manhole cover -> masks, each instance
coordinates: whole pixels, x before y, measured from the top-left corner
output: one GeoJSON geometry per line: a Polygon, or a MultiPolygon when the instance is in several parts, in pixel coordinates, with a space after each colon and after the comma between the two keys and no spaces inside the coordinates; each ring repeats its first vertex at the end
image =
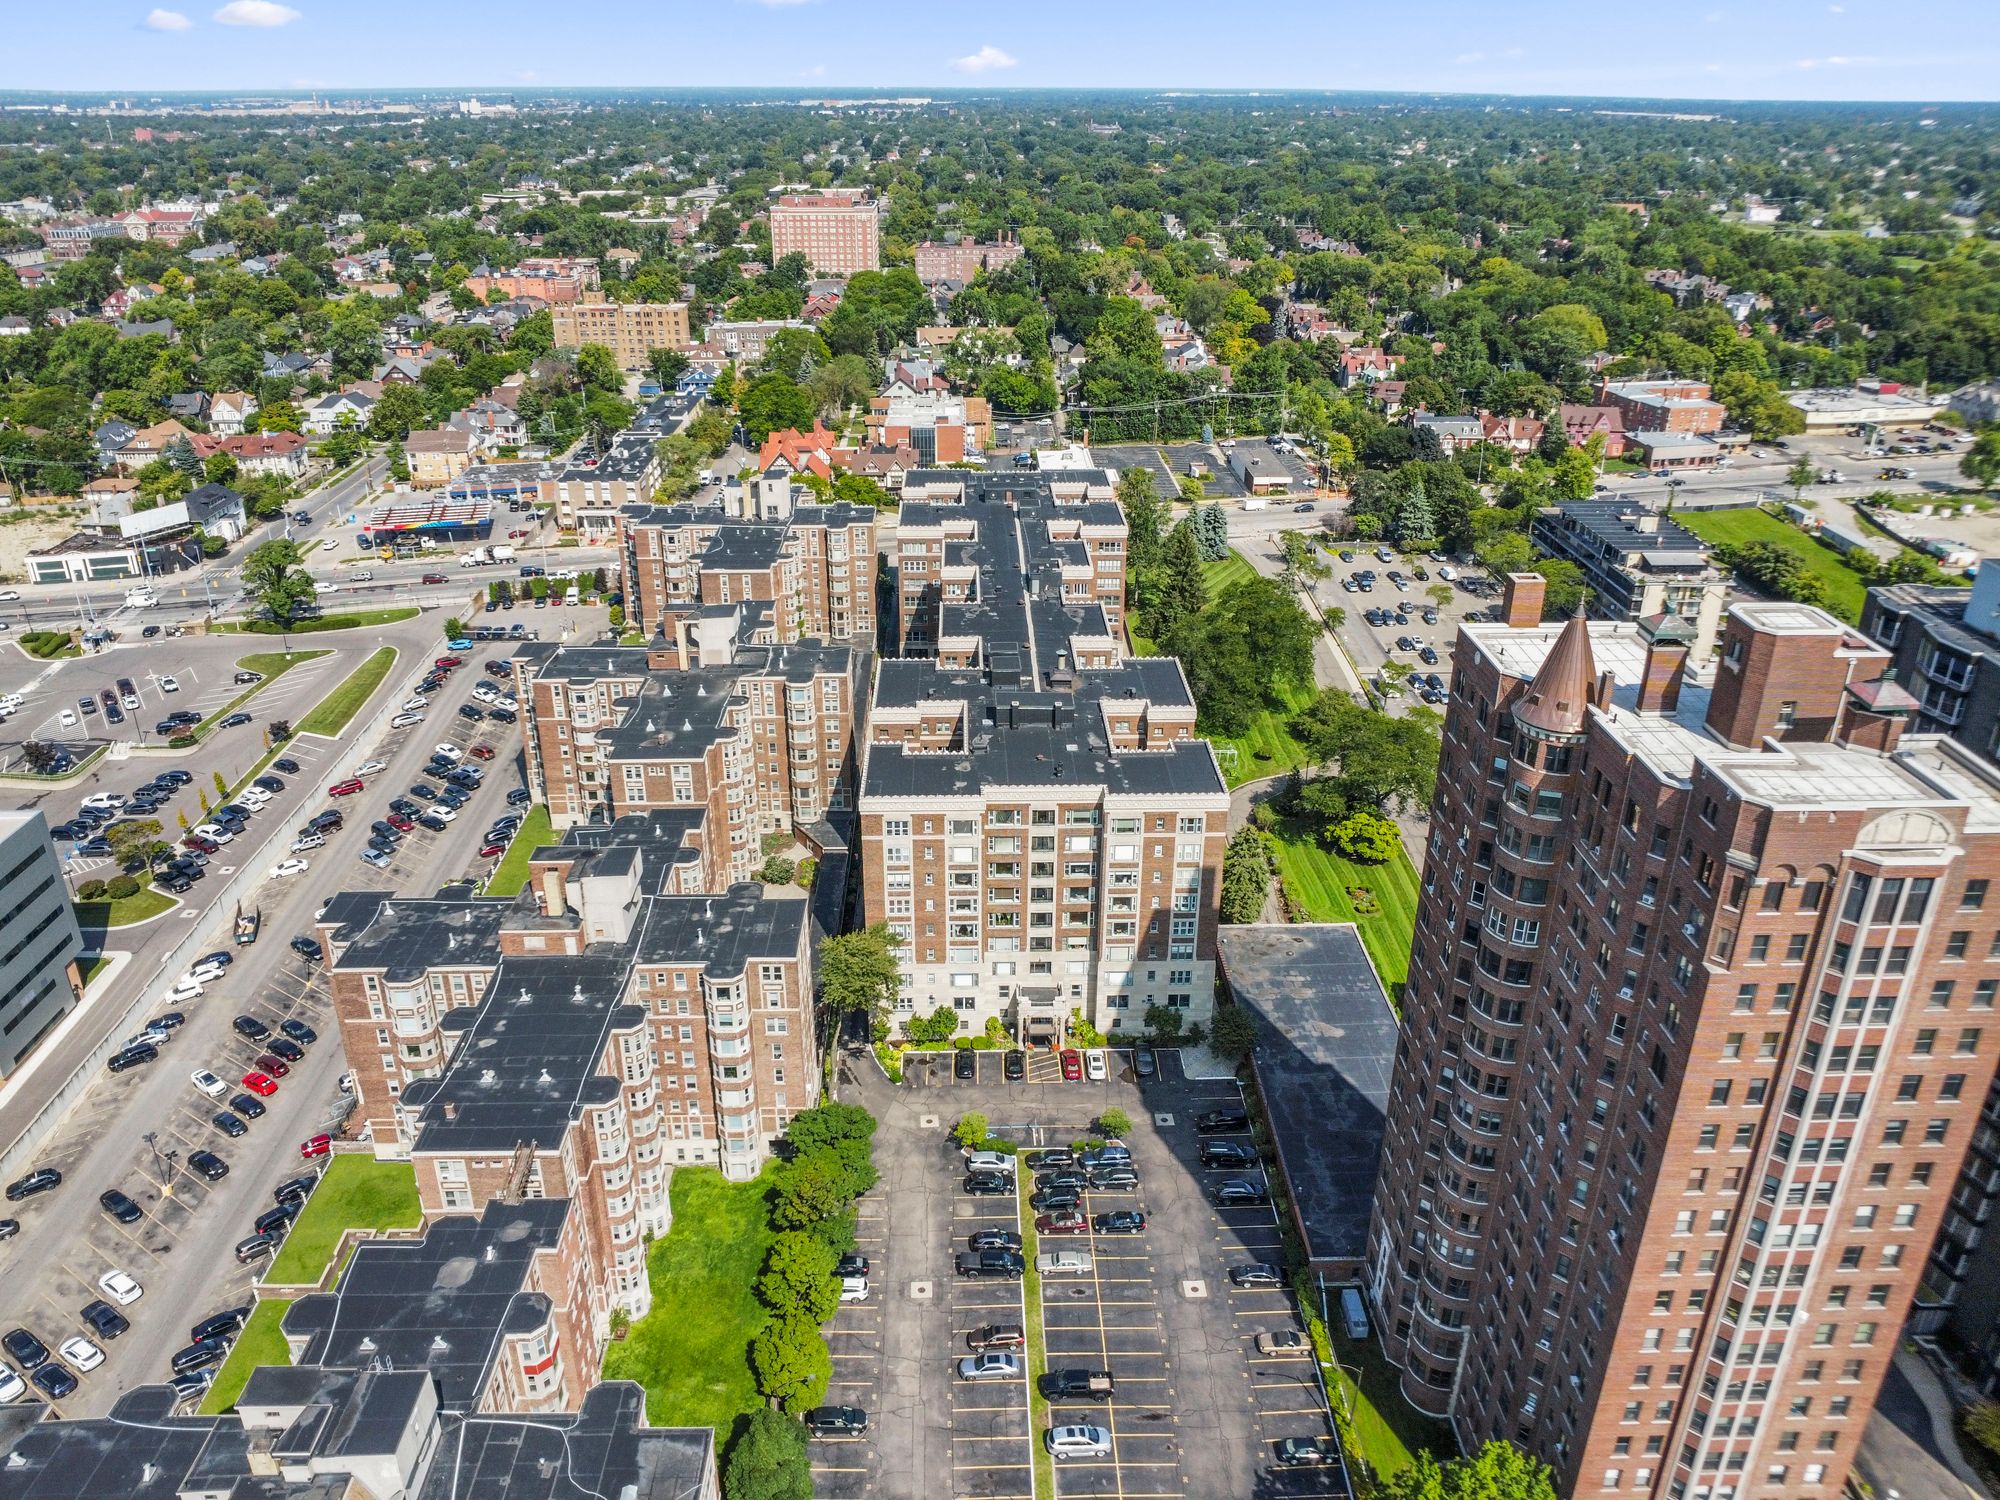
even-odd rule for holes
{"type": "Polygon", "coordinates": [[[941,1127],[941,1116],[934,1114],[920,1115],[919,1126],[923,1129],[932,1130],[941,1127]]]}
{"type": "Polygon", "coordinates": [[[1185,1300],[1201,1300],[1207,1298],[1208,1292],[1205,1280],[1199,1279],[1185,1279],[1180,1282],[1181,1293],[1185,1300]]]}
{"type": "Polygon", "coordinates": [[[1175,1121],[1175,1115],[1171,1112],[1154,1112],[1153,1117],[1155,1125],[1162,1128],[1171,1127],[1175,1121]]]}
{"type": "Polygon", "coordinates": [[[911,1281],[909,1292],[910,1301],[923,1303],[930,1302],[933,1298],[933,1282],[927,1279],[911,1281]]]}

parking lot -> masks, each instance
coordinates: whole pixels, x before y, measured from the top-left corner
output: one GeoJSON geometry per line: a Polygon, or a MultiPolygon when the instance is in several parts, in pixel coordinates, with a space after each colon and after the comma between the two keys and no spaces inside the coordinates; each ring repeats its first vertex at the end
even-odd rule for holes
{"type": "Polygon", "coordinates": [[[1176,1053],[1161,1054],[1159,1077],[1137,1080],[1130,1052],[1111,1052],[1104,1082],[1064,1081],[1054,1054],[1030,1053],[1025,1080],[1007,1082],[1000,1052],[976,1052],[974,1078],[955,1078],[950,1058],[908,1059],[902,1087],[856,1070],[854,1092],[881,1120],[875,1144],[885,1192],[882,1230],[863,1224],[886,1247],[871,1271],[871,1303],[880,1299],[880,1356],[866,1355],[877,1336],[845,1306],[833,1326],[837,1387],[827,1400],[868,1409],[871,1429],[863,1442],[815,1442],[816,1493],[905,1495],[1030,1496],[1033,1455],[1050,1425],[1088,1424],[1109,1433],[1109,1453],[1055,1464],[1057,1495],[1159,1500],[1234,1494],[1345,1495],[1339,1469],[1273,1469],[1279,1439],[1331,1439],[1314,1360],[1304,1348],[1259,1352],[1257,1335],[1301,1332],[1287,1285],[1234,1287],[1230,1269],[1284,1258],[1275,1210],[1263,1204],[1216,1208],[1208,1194],[1221,1173],[1203,1171],[1194,1119],[1202,1111],[1241,1103],[1235,1081],[1184,1078],[1176,1053]],[[1038,1277],[1046,1362],[1014,1379],[965,1381],[955,1371],[975,1327],[1023,1319],[1023,1281],[955,1276],[952,1262],[978,1228],[1013,1228],[1036,1179],[1024,1160],[1015,1197],[974,1196],[963,1191],[964,1163],[948,1132],[965,1112],[986,1113],[994,1133],[1031,1151],[1084,1139],[1101,1111],[1116,1106],[1129,1114],[1136,1190],[1081,1192],[1084,1232],[1040,1234],[1035,1250],[1087,1252],[1088,1271],[1038,1277]],[[1111,1399],[1051,1399],[1045,1417],[1032,1418],[1028,1381],[1062,1368],[1111,1372],[1111,1399]],[[1140,1233],[1100,1232],[1095,1216],[1124,1210],[1145,1215],[1140,1233]],[[942,1441],[924,1430],[930,1412],[950,1413],[942,1441]]]}

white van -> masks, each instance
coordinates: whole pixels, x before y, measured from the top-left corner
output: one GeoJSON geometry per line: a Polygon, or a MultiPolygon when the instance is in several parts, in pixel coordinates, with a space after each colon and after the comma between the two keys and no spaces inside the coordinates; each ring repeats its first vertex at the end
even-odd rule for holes
{"type": "Polygon", "coordinates": [[[1077,1250],[1065,1249],[1039,1254],[1036,1259],[1037,1272],[1044,1276],[1077,1275],[1091,1275],[1094,1263],[1091,1253],[1077,1250]]]}
{"type": "Polygon", "coordinates": [[[1354,1285],[1341,1288],[1339,1299],[1342,1320],[1346,1334],[1350,1339],[1364,1340],[1369,1337],[1370,1328],[1363,1298],[1360,1289],[1354,1285]]]}
{"type": "Polygon", "coordinates": [[[843,1303],[865,1301],[869,1295],[870,1285],[866,1276],[849,1276],[841,1278],[839,1297],[839,1301],[843,1303]]]}
{"type": "Polygon", "coordinates": [[[1455,570],[1450,565],[1440,565],[1436,570],[1437,577],[1446,582],[1455,582],[1458,576],[1455,570]]]}

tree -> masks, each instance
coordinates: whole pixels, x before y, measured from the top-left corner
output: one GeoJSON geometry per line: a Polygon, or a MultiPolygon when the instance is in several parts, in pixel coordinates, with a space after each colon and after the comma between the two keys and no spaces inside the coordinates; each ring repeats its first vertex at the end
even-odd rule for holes
{"type": "Polygon", "coordinates": [[[739,402],[739,411],[751,441],[760,444],[771,431],[790,429],[810,429],[816,416],[811,398],[791,379],[780,372],[762,374],[752,381],[739,402]]]}
{"type": "Polygon", "coordinates": [[[1550,1470],[1503,1439],[1493,1439],[1474,1454],[1440,1463],[1429,1450],[1421,1451],[1411,1465],[1391,1477],[1377,1480],[1375,1493],[1379,1500],[1558,1500],[1550,1470]]]}
{"type": "Polygon", "coordinates": [[[839,1255],[812,1234],[792,1230],[776,1235],[757,1285],[758,1296],[779,1314],[796,1309],[817,1322],[825,1322],[837,1311],[839,1288],[834,1276],[839,1255]]]}
{"type": "Polygon", "coordinates": [[[190,440],[184,435],[179,435],[169,441],[162,451],[163,460],[180,474],[191,479],[200,479],[203,474],[203,465],[190,440]]]}
{"type": "Polygon", "coordinates": [[[1331,832],[1330,841],[1336,852],[1353,861],[1364,864],[1382,864],[1393,858],[1398,841],[1397,829],[1392,822],[1374,813],[1355,811],[1335,825],[1331,832]]]}
{"type": "Polygon", "coordinates": [[[1185,519],[1169,532],[1157,569],[1148,581],[1149,609],[1146,624],[1155,637],[1169,637],[1184,621],[1201,616],[1209,601],[1206,577],[1191,523],[1185,519]]]}
{"type": "Polygon", "coordinates": [[[1339,785],[1341,812],[1354,805],[1372,809],[1393,804],[1405,810],[1427,806],[1434,791],[1441,744],[1433,715],[1387,716],[1355,704],[1344,692],[1328,688],[1291,718],[1288,727],[1318,764],[1331,770],[1339,785]]]}
{"type": "Polygon", "coordinates": [[[120,822],[107,833],[113,858],[121,864],[127,864],[143,857],[148,847],[158,839],[164,828],[158,820],[148,818],[120,822]]]}
{"type": "Polygon", "coordinates": [[[795,1153],[802,1154],[820,1150],[844,1149],[852,1143],[871,1141],[877,1127],[876,1119],[862,1106],[832,1102],[827,1102],[794,1116],[786,1131],[786,1138],[795,1153]]]}
{"type": "Polygon", "coordinates": [[[1160,560],[1162,533],[1168,512],[1157,496],[1154,477],[1150,469],[1134,464],[1121,474],[1117,488],[1118,501],[1125,512],[1127,528],[1127,567],[1128,589],[1138,573],[1150,568],[1160,560]]]}
{"type": "Polygon", "coordinates": [[[753,1339],[748,1355],[759,1392],[793,1416],[821,1403],[831,1378],[833,1361],[817,1321],[797,1309],[777,1314],[753,1339]]]}
{"type": "Polygon", "coordinates": [[[1180,1009],[1162,1005],[1149,1005],[1144,1012],[1143,1022],[1146,1032],[1164,1045],[1174,1045],[1181,1036],[1183,1017],[1180,1009]]]}
{"type": "Polygon", "coordinates": [[[369,412],[369,435],[379,441],[401,442],[414,429],[424,427],[429,419],[423,391],[413,385],[401,383],[387,386],[369,412]]]}
{"type": "Polygon", "coordinates": [[[1965,1432],[1995,1457],[2000,1457],[2000,1402],[1985,1400],[1977,1403],[1967,1410],[1962,1419],[1965,1432]]]}
{"type": "Polygon", "coordinates": [[[1246,1061],[1254,1050],[1257,1040],[1256,1024],[1247,1009],[1239,1004],[1219,1005],[1213,1015],[1209,1039],[1210,1048],[1227,1060],[1236,1063],[1246,1061]]]}
{"type": "Polygon", "coordinates": [[[1553,464],[1550,476],[1551,491],[1556,499],[1574,501],[1587,500],[1593,495],[1596,482],[1596,468],[1591,454],[1584,448],[1568,448],[1553,464]]]}
{"type": "Polygon", "coordinates": [[[1267,898],[1273,869],[1271,857],[1263,836],[1258,829],[1247,825],[1231,835],[1226,848],[1220,892],[1220,909],[1222,920],[1233,923],[1251,923],[1260,919],[1267,898]]]}
{"type": "Polygon", "coordinates": [[[723,1500],[812,1500],[814,1490],[805,1429],[801,1423],[769,1408],[751,1411],[744,1430],[731,1449],[722,1476],[723,1500]]]}
{"type": "Polygon", "coordinates": [[[1123,1137],[1130,1134],[1133,1127],[1129,1116],[1122,1108],[1112,1107],[1101,1112],[1097,1119],[1096,1123],[1102,1134],[1108,1137],[1123,1137]]]}
{"type": "Polygon", "coordinates": [[[833,1015],[859,1014],[872,1019],[889,1006],[899,988],[900,969],[895,950],[900,941],[885,923],[878,923],[862,930],[823,939],[819,950],[822,1005],[833,1015]]]}
{"type": "Polygon", "coordinates": [[[1195,537],[1204,563],[1220,561],[1228,555],[1227,517],[1218,501],[1195,506],[1191,514],[1195,537]]]}
{"type": "Polygon", "coordinates": [[[912,1043],[933,1044],[950,1040],[960,1030],[963,1014],[948,1004],[940,1006],[928,1016],[912,1016],[904,1022],[904,1032],[912,1043]]]}
{"type": "Polygon", "coordinates": [[[261,543],[248,554],[241,569],[242,584],[259,615],[277,625],[283,635],[297,619],[310,613],[317,605],[313,578],[303,570],[300,545],[292,540],[280,538],[261,543]]]}
{"type": "Polygon", "coordinates": [[[689,367],[687,356],[677,350],[662,347],[649,350],[647,354],[647,369],[652,378],[664,388],[672,388],[689,367]]]}
{"type": "Polygon", "coordinates": [[[990,1124],[988,1116],[980,1112],[969,1112],[959,1118],[954,1128],[953,1138],[961,1146],[971,1148],[980,1147],[990,1136],[990,1124]]]}
{"type": "Polygon", "coordinates": [[[842,1153],[816,1152],[782,1163],[776,1171],[773,1221],[782,1229],[807,1229],[821,1220],[839,1216],[867,1185],[855,1189],[852,1185],[860,1174],[850,1172],[842,1153]]]}
{"type": "Polygon", "coordinates": [[[596,343],[584,343],[577,352],[574,367],[577,379],[586,392],[600,392],[617,395],[623,390],[623,376],[614,353],[609,347],[596,343]]]}
{"type": "Polygon", "coordinates": [[[1319,548],[1304,534],[1296,531],[1285,531],[1280,537],[1284,582],[1295,592],[1308,592],[1310,584],[1330,576],[1331,570],[1319,548]]]}
{"type": "Polygon", "coordinates": [[[1794,490],[1795,501],[1801,498],[1804,489],[1815,481],[1817,476],[1816,469],[1811,459],[1803,456],[1793,462],[1786,471],[1786,481],[1794,490]]]}
{"type": "Polygon", "coordinates": [[[1959,471],[1983,491],[1989,489],[2000,479],[2000,428],[1990,428],[1978,434],[1961,458],[1959,471]]]}

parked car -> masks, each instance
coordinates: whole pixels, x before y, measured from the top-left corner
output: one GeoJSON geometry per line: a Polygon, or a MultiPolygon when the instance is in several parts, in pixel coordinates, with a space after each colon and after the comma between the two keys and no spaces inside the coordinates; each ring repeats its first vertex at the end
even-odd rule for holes
{"type": "Polygon", "coordinates": [[[1268,1185],[1259,1178],[1231,1177],[1218,1182],[1211,1191],[1211,1198],[1216,1206],[1254,1206],[1267,1205],[1271,1202],[1268,1185]]]}
{"type": "Polygon", "coordinates": [[[967,1346],[975,1352],[983,1352],[1023,1348],[1025,1344],[1024,1327],[1017,1323],[993,1323],[977,1326],[967,1333],[967,1346]]]}
{"type": "Polygon", "coordinates": [[[1088,1424],[1064,1424],[1050,1427],[1044,1441],[1050,1454],[1058,1462],[1079,1459],[1105,1459],[1112,1455],[1112,1439],[1108,1429],[1088,1424]]]}
{"type": "Polygon", "coordinates": [[[1322,1438],[1287,1437],[1279,1440],[1273,1458],[1274,1466],[1283,1469],[1296,1469],[1328,1466],[1337,1462],[1337,1451],[1322,1438]]]}
{"type": "Polygon", "coordinates": [[[1283,1275],[1278,1267],[1269,1263],[1244,1263],[1230,1267],[1228,1274],[1232,1285],[1239,1288],[1275,1288],[1284,1285],[1283,1275]]]}
{"type": "Polygon", "coordinates": [[[994,1250],[1018,1253],[1023,1249],[1022,1236],[1012,1231],[993,1229],[984,1229],[975,1232],[969,1236],[968,1243],[970,1249],[975,1252],[994,1250]]]}
{"type": "Polygon", "coordinates": [[[957,1371],[961,1380],[971,1381],[1002,1380],[1019,1379],[1022,1374],[1022,1364],[1019,1355],[1010,1352],[991,1350],[963,1357],[958,1362],[957,1371]]]}
{"type": "Polygon", "coordinates": [[[955,1256],[954,1265],[955,1274],[963,1278],[993,1278],[1018,1279],[1025,1274],[1026,1265],[1025,1258],[1019,1252],[996,1251],[962,1252],[955,1256]]]}
{"type": "Polygon", "coordinates": [[[138,1222],[143,1214],[138,1204],[122,1191],[115,1189],[109,1189],[101,1193],[98,1200],[103,1211],[119,1223],[128,1225],[138,1222]]]}
{"type": "Polygon", "coordinates": [[[1197,1132],[1201,1134],[1224,1132],[1237,1132],[1247,1130],[1249,1122],[1247,1111],[1237,1108],[1222,1108],[1204,1112],[1198,1115],[1195,1122],[1197,1132]]]}
{"type": "Polygon", "coordinates": [[[868,1430],[868,1413],[859,1407],[837,1405],[816,1407],[805,1413],[803,1420],[808,1431],[815,1437],[851,1437],[863,1435],[868,1430]]]}

